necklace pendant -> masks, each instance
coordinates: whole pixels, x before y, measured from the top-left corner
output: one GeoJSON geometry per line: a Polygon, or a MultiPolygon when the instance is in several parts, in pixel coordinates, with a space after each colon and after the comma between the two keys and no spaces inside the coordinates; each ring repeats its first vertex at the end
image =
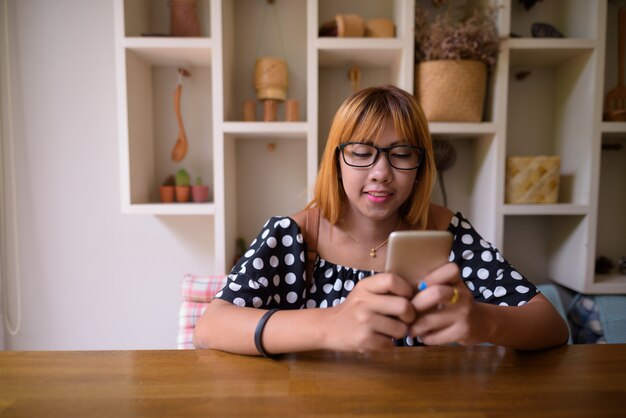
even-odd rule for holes
{"type": "Polygon", "coordinates": [[[376,249],[372,248],[370,251],[370,257],[375,258],[376,256],[376,249]]]}

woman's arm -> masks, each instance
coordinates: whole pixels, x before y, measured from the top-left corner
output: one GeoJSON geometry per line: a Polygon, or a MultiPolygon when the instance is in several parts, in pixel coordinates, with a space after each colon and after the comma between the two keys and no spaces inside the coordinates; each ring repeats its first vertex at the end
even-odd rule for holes
{"type": "MultiPolygon", "coordinates": [[[[279,353],[326,349],[341,351],[366,351],[386,349],[393,346],[392,338],[403,338],[407,333],[410,325],[415,319],[415,311],[409,300],[412,295],[412,289],[405,281],[391,274],[379,274],[363,280],[358,283],[343,303],[331,308],[281,310],[272,315],[266,324],[262,336],[263,346],[268,353],[279,353]]],[[[265,310],[239,307],[217,298],[208,307],[196,326],[194,334],[194,346],[198,348],[209,348],[236,353],[252,355],[259,354],[254,343],[254,335],[256,327],[265,310]]]]}

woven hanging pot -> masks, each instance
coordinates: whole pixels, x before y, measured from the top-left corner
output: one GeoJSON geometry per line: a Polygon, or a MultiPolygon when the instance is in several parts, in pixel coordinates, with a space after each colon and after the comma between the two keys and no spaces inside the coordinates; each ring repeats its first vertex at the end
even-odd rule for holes
{"type": "Polygon", "coordinates": [[[256,59],[255,70],[255,88],[258,100],[270,99],[282,101],[286,99],[286,92],[288,85],[288,70],[286,62],[280,58],[270,57],[264,57],[256,59]]]}
{"type": "Polygon", "coordinates": [[[486,87],[487,70],[485,64],[479,61],[465,60],[443,60],[439,61],[426,61],[416,65],[415,80],[416,95],[428,121],[453,122],[480,122],[482,118],[486,87]]]}

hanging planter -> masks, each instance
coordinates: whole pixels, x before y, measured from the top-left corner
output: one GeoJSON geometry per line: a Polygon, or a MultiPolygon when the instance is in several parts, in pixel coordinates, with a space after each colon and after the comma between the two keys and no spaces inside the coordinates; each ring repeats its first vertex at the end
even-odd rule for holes
{"type": "Polygon", "coordinates": [[[428,121],[453,122],[480,122],[482,118],[486,91],[487,67],[483,62],[471,60],[438,60],[422,62],[416,65],[415,74],[415,83],[416,95],[428,121]]]}

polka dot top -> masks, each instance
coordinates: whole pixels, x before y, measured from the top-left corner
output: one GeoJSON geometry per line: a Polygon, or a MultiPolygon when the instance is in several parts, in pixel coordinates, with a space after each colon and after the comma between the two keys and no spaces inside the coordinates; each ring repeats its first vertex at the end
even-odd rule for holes
{"type": "MultiPolygon", "coordinates": [[[[305,276],[306,245],[299,227],[291,217],[272,217],[266,223],[245,254],[233,268],[223,289],[215,297],[243,307],[289,309],[322,308],[335,306],[343,302],[358,282],[377,272],[338,265],[317,257],[313,273],[314,281],[308,288],[305,276]]],[[[459,267],[462,279],[474,296],[475,301],[506,306],[520,306],[528,302],[538,291],[533,285],[507,262],[496,248],[482,238],[460,213],[455,213],[448,228],[454,237],[449,260],[455,262],[459,267]]],[[[419,339],[407,338],[396,343],[399,345],[420,345],[419,339]]]]}

